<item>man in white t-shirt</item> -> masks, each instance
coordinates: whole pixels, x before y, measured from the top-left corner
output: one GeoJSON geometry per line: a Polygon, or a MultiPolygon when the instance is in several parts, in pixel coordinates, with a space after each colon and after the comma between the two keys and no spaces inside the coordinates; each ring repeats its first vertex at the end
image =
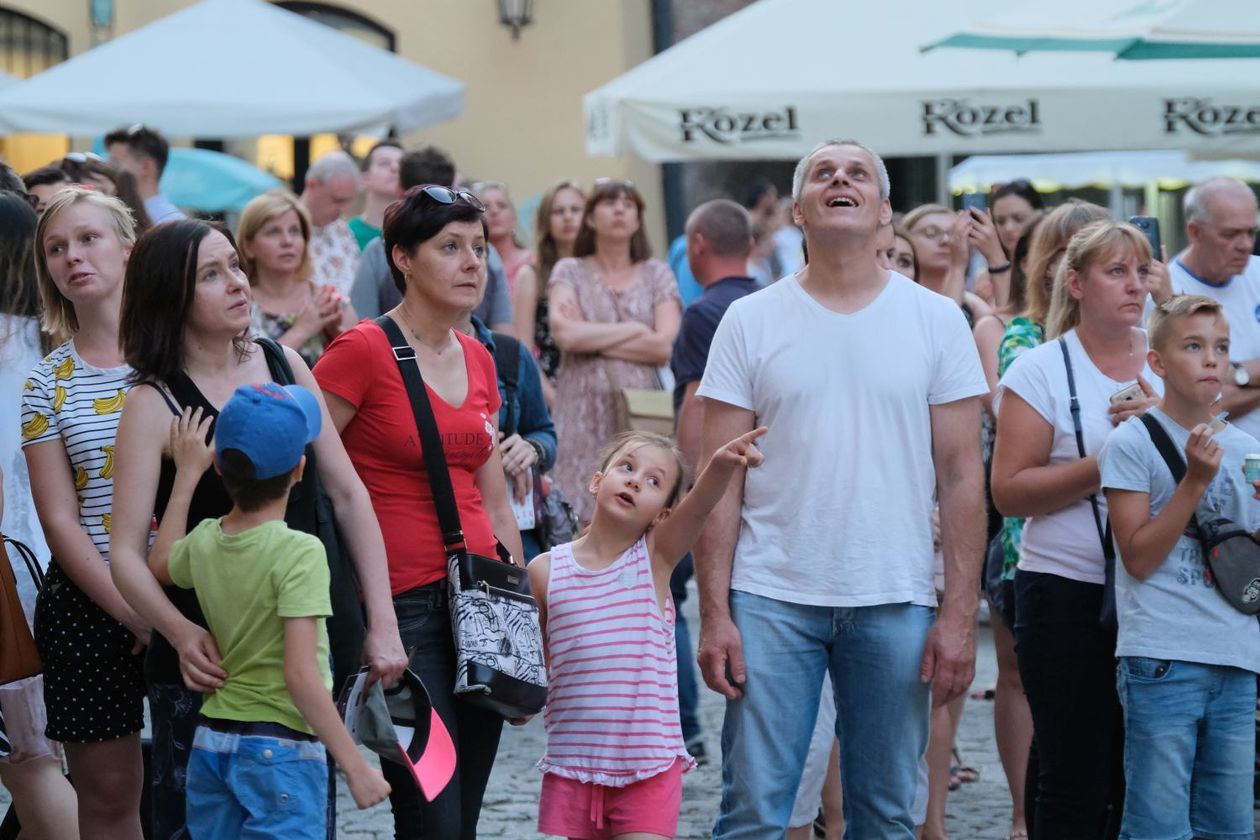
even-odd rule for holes
{"type": "Polygon", "coordinates": [[[1231,327],[1231,357],[1235,366],[1232,374],[1224,377],[1222,408],[1230,411],[1230,421],[1254,437],[1260,438],[1260,258],[1252,255],[1257,232],[1257,201],[1250,187],[1231,178],[1215,178],[1197,185],[1187,192],[1184,201],[1185,228],[1190,245],[1170,262],[1169,275],[1174,293],[1201,294],[1221,303],[1231,327]]]}
{"type": "Polygon", "coordinates": [[[942,704],[967,689],[974,672],[977,583],[985,538],[979,396],[987,390],[976,348],[957,305],[876,264],[876,231],[891,218],[887,172],[878,156],[853,140],[822,143],[801,161],[793,178],[794,221],[804,230],[810,261],[805,270],[733,303],[718,327],[698,395],[706,400],[702,447],[706,457],[720,441],[765,424],[766,465],[735,482],[704,528],[695,552],[701,595],[700,663],[707,685],[728,697],[723,736],[723,794],[713,838],[780,836],[787,824],[815,718],[824,672],[830,671],[835,688],[848,833],[866,840],[914,837],[912,814],[918,764],[928,739],[929,701],[942,704]],[[933,572],[932,509],[939,497],[946,591],[937,617],[933,572]]]}

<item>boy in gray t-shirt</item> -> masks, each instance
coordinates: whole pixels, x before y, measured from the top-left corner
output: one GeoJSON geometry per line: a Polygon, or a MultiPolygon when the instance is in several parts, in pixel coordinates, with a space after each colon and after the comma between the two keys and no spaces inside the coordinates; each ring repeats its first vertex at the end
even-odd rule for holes
{"type": "Polygon", "coordinates": [[[1182,295],[1158,307],[1151,316],[1149,366],[1164,379],[1165,397],[1150,412],[1184,454],[1188,471],[1177,484],[1140,418],[1131,419],[1113,431],[1099,457],[1099,467],[1121,563],[1116,568],[1116,598],[1119,623],[1117,685],[1125,716],[1125,773],[1127,786],[1121,837],[1253,837],[1252,780],[1255,752],[1256,673],[1260,672],[1260,622],[1233,609],[1217,591],[1199,542],[1189,524],[1191,516],[1221,515],[1253,531],[1260,527],[1260,507],[1241,469],[1247,453],[1260,452],[1260,442],[1233,426],[1213,421],[1213,411],[1229,368],[1229,326],[1219,305],[1207,297],[1182,295]]]}

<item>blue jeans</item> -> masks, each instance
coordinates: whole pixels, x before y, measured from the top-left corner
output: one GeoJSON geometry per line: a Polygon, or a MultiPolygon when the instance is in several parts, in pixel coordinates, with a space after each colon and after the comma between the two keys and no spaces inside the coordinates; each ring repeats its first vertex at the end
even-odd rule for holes
{"type": "Polygon", "coordinates": [[[454,694],[456,662],[446,584],[444,580],[396,595],[393,600],[404,649],[413,651],[409,666],[425,685],[434,707],[454,740],[457,754],[457,767],[453,779],[431,803],[423,799],[409,771],[395,762],[381,761],[381,770],[392,789],[390,796],[397,840],[475,840],[482,801],[496,755],[503,722],[502,716],[457,699],[454,694]]]}
{"type": "Polygon", "coordinates": [[[325,840],[328,773],[325,747],[317,740],[277,724],[242,724],[233,732],[217,731],[204,724],[198,725],[188,766],[186,794],[188,831],[195,840],[236,840],[240,838],[296,838],[300,840],[325,840]]]}
{"type": "Polygon", "coordinates": [[[684,740],[689,741],[702,733],[697,713],[699,701],[695,659],[692,653],[689,627],[680,607],[687,597],[686,583],[694,574],[693,556],[689,553],[683,557],[671,575],[670,588],[676,607],[675,631],[680,720],[684,740]]]}
{"type": "Polygon", "coordinates": [[[934,609],[908,604],[839,608],[798,605],[733,590],[730,597],[731,616],[741,633],[747,676],[742,699],[728,701],[722,735],[723,789],[713,840],[782,837],[787,827],[815,723],[824,673],[829,671],[834,685],[847,836],[873,840],[914,838],[913,806],[920,758],[927,747],[930,703],[929,686],[920,681],[919,671],[927,634],[934,620],[934,609]]]}
{"type": "Polygon", "coordinates": [[[1120,837],[1124,840],[1249,840],[1254,837],[1252,793],[1255,754],[1256,674],[1236,668],[1140,657],[1120,658],[1116,684],[1125,716],[1124,764],[1127,787],[1120,837]]]}

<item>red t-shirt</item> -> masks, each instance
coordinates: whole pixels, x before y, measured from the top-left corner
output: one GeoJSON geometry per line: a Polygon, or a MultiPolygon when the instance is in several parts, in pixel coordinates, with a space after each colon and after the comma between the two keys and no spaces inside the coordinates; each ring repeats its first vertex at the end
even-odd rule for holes
{"type": "MultiPolygon", "coordinates": [[[[351,403],[358,410],[341,434],[344,446],[367,489],[384,537],[393,595],[445,578],[447,572],[441,534],[412,409],[400,372],[384,332],[374,322],[364,321],[329,344],[313,371],[320,388],[351,403]]],[[[441,436],[465,539],[471,552],[495,557],[496,539],[475,480],[477,470],[487,461],[496,443],[492,418],[496,417],[501,403],[493,359],[480,342],[456,332],[466,359],[468,393],[462,405],[454,408],[425,384],[441,436]]]]}

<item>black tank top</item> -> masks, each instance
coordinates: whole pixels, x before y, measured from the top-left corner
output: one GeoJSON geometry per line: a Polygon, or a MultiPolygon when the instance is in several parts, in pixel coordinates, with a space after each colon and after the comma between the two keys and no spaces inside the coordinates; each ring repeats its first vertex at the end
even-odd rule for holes
{"type": "MultiPolygon", "coordinates": [[[[232,508],[232,502],[217,472],[211,466],[201,477],[195,489],[190,503],[186,528],[189,532],[204,519],[225,516],[232,508]]],[[[156,684],[183,684],[178,655],[170,643],[154,629],[145,662],[145,674],[148,682],[156,684]]],[[[212,419],[209,433],[212,438],[218,412],[187,375],[180,371],[167,385],[176,403],[171,402],[165,391],[157,389],[176,416],[184,407],[199,408],[212,419]]],[[[185,617],[203,628],[207,623],[193,590],[167,585],[164,590],[168,598],[185,617]]],[[[162,521],[173,487],[176,470],[173,460],[163,457],[161,464],[155,503],[155,516],[158,522],[162,521]]]]}

